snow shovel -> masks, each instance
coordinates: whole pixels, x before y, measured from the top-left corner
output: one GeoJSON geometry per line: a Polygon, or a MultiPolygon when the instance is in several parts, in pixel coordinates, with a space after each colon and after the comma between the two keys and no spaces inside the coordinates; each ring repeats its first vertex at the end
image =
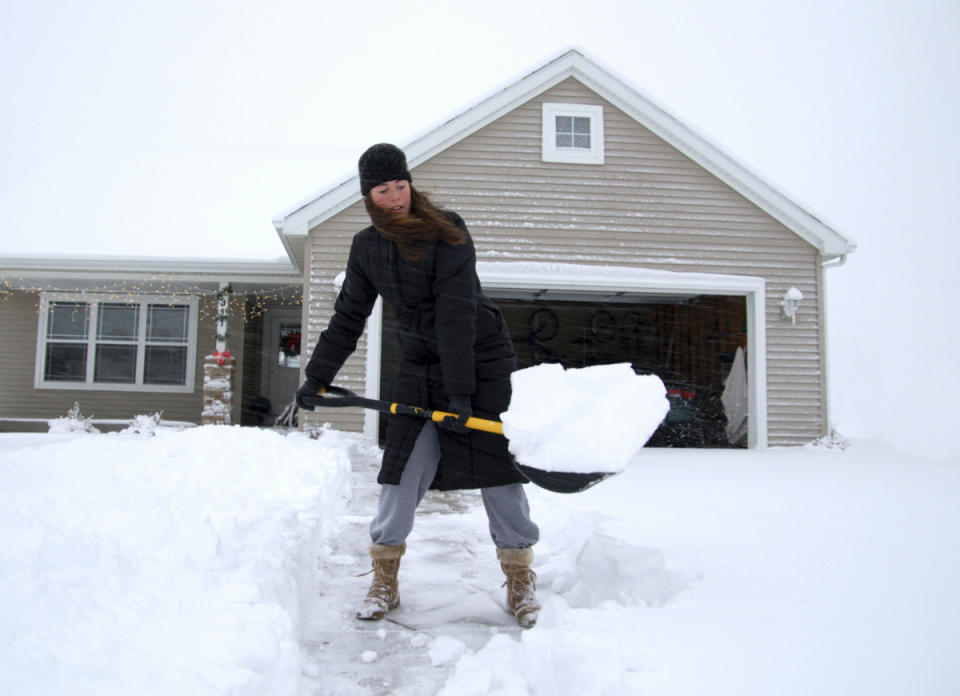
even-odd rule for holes
{"type": "MultiPolygon", "coordinates": [[[[304,403],[311,406],[332,407],[342,407],[357,406],[371,409],[390,414],[420,417],[438,423],[448,417],[456,418],[459,414],[363,397],[342,387],[328,386],[319,390],[316,397],[304,397],[304,403]]],[[[581,492],[618,472],[572,472],[548,471],[525,465],[513,459],[514,465],[529,481],[547,490],[559,493],[572,493],[581,492]]],[[[497,434],[503,436],[503,424],[499,421],[470,417],[465,424],[467,428],[497,434]]]]}

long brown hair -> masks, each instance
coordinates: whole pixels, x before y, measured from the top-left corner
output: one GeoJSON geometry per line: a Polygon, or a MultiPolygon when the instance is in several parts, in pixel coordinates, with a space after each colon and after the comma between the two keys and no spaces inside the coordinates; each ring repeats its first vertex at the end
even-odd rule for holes
{"type": "Polygon", "coordinates": [[[380,234],[396,243],[404,260],[409,262],[423,259],[427,254],[429,246],[427,243],[438,239],[454,246],[465,243],[466,235],[451,219],[447,213],[433,204],[426,194],[420,192],[410,184],[411,205],[409,214],[403,215],[391,214],[375,205],[369,192],[364,197],[365,206],[374,226],[380,234]]]}

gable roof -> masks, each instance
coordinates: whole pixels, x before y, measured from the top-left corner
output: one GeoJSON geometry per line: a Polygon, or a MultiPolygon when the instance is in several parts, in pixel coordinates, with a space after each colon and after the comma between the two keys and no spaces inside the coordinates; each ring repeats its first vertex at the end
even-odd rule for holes
{"type": "MultiPolygon", "coordinates": [[[[813,246],[827,259],[841,257],[854,251],[856,245],[754,175],[646,97],[575,49],[571,49],[507,87],[497,92],[404,147],[410,169],[415,167],[566,79],[573,77],[718,178],[813,246]]],[[[354,175],[336,186],[277,215],[272,222],[289,252],[296,245],[301,245],[309,230],[361,199],[358,176],[354,175]]]]}

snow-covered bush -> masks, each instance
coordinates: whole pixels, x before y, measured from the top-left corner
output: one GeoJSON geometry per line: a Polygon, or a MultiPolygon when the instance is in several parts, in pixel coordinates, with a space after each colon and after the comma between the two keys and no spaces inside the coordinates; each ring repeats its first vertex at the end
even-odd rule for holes
{"type": "Polygon", "coordinates": [[[829,449],[845,450],[850,447],[850,442],[840,433],[835,429],[831,429],[830,433],[813,442],[813,446],[829,449]]]}
{"type": "Polygon", "coordinates": [[[130,421],[128,425],[123,431],[124,433],[137,434],[149,437],[155,435],[157,430],[162,426],[162,411],[149,415],[137,415],[130,421]]]}
{"type": "Polygon", "coordinates": [[[77,432],[83,432],[96,433],[100,431],[92,424],[93,416],[83,416],[80,412],[79,402],[75,402],[72,408],[68,411],[67,415],[56,419],[52,419],[48,421],[48,432],[59,434],[77,432]]]}

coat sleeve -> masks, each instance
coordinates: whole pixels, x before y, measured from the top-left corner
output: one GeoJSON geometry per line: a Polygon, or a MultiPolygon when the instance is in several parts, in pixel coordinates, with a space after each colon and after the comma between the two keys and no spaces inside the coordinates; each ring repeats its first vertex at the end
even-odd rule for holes
{"type": "Polygon", "coordinates": [[[379,293],[369,278],[366,252],[361,234],[357,234],[351,246],[344,281],[335,303],[333,315],[327,327],[321,334],[305,369],[305,375],[329,386],[348,357],[353,353],[379,293]]]}
{"type": "Polygon", "coordinates": [[[474,245],[464,222],[458,215],[453,220],[465,233],[465,243],[455,246],[442,242],[437,246],[436,269],[433,288],[435,303],[436,331],[444,390],[447,395],[472,395],[475,390],[475,346],[477,334],[478,292],[479,283],[476,273],[476,259],[474,245]]]}

